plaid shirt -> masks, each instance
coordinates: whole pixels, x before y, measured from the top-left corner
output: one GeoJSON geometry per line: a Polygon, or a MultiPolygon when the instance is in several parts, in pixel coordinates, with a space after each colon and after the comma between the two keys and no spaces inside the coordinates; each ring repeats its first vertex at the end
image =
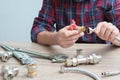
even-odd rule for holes
{"type": "MultiPolygon", "coordinates": [[[[43,0],[43,5],[39,13],[38,17],[35,18],[31,32],[31,38],[33,42],[37,42],[37,34],[45,30],[53,32],[53,31],[57,31],[66,26],[71,24],[71,20],[73,19],[75,20],[77,25],[80,26],[84,26],[88,27],[95,28],[96,25],[100,22],[105,21],[110,22],[115,25],[120,29],[120,0],[43,0]]],[[[91,34],[84,33],[86,34],[77,41],[77,42],[81,42],[96,43],[106,43],[106,41],[99,39],[96,34],[93,33],[91,34]]]]}

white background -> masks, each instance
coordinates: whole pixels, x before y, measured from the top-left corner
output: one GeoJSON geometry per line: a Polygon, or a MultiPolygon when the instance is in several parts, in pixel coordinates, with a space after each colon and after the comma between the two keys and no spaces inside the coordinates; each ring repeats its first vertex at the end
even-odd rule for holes
{"type": "Polygon", "coordinates": [[[31,41],[30,34],[31,29],[33,22],[34,18],[38,16],[38,13],[41,8],[42,4],[42,0],[0,0],[0,41],[8,41],[23,42],[29,42],[31,41]]]}

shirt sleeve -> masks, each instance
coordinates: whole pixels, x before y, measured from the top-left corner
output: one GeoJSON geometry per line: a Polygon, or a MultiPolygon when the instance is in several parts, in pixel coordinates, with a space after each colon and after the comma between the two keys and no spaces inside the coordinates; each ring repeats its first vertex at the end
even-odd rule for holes
{"type": "Polygon", "coordinates": [[[40,9],[38,17],[35,18],[33,24],[31,31],[31,38],[32,42],[37,42],[37,34],[41,32],[46,30],[49,31],[55,31],[55,27],[54,26],[55,20],[54,9],[52,0],[43,0],[43,4],[41,10],[40,9]]]}
{"type": "Polygon", "coordinates": [[[105,18],[108,20],[106,21],[113,23],[120,31],[120,0],[108,0],[109,2],[107,4],[106,2],[106,6],[107,10],[106,8],[105,18]],[[112,2],[110,2],[110,1],[111,1],[112,2]]]}

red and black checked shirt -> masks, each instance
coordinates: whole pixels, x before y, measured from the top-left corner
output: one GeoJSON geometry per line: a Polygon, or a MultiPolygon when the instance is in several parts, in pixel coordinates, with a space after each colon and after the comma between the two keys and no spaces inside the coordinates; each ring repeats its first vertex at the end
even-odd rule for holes
{"type": "MultiPolygon", "coordinates": [[[[88,27],[95,28],[98,23],[104,21],[110,22],[120,29],[120,0],[43,0],[43,4],[38,16],[38,17],[35,18],[31,32],[31,38],[33,42],[37,42],[37,40],[36,38],[38,33],[43,31],[46,30],[53,32],[53,31],[57,31],[66,26],[71,24],[71,20],[73,19],[75,20],[77,25],[80,26],[84,26],[88,27]]],[[[98,43],[106,43],[106,41],[104,41],[98,38],[94,33],[92,34],[86,34],[85,32],[85,36],[84,36],[77,41],[78,42],[98,43]]]]}

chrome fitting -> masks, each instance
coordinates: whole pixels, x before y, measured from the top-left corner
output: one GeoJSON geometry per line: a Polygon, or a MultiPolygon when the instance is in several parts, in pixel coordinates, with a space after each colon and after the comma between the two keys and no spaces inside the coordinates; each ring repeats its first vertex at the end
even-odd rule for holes
{"type": "Polygon", "coordinates": [[[11,80],[16,76],[18,75],[19,71],[18,67],[13,67],[7,66],[3,66],[1,70],[3,75],[4,80],[11,80]]]}
{"type": "Polygon", "coordinates": [[[86,57],[86,63],[89,64],[96,64],[100,62],[102,58],[102,56],[94,54],[90,54],[92,55],[88,55],[88,57],[86,57]]]}
{"type": "Polygon", "coordinates": [[[95,30],[95,28],[93,29],[89,27],[89,28],[86,29],[86,32],[89,34],[93,33],[95,30]]]}
{"type": "Polygon", "coordinates": [[[87,55],[89,56],[85,57],[81,55],[79,55],[75,58],[70,58],[66,59],[64,63],[66,64],[64,65],[68,67],[72,66],[76,66],[80,64],[96,64],[100,62],[102,58],[101,56],[94,54],[90,54],[92,55],[87,55]]]}
{"type": "Polygon", "coordinates": [[[76,50],[76,58],[77,56],[83,54],[81,53],[83,50],[79,48],[77,49],[76,50]]]}
{"type": "Polygon", "coordinates": [[[119,75],[120,73],[120,71],[105,71],[107,72],[102,72],[101,75],[107,77],[108,76],[112,76],[119,75]]]}
{"type": "Polygon", "coordinates": [[[0,51],[0,56],[3,62],[4,61],[5,62],[9,60],[9,58],[11,58],[13,54],[14,53],[10,52],[0,51]]]}

